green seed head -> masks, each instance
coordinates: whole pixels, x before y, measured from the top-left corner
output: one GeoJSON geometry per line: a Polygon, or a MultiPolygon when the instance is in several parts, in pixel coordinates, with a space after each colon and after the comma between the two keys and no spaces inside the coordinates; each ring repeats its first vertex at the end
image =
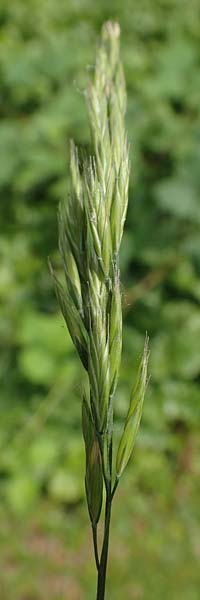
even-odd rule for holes
{"type": "MultiPolygon", "coordinates": [[[[92,146],[91,155],[80,157],[73,141],[70,147],[70,162],[71,184],[69,196],[60,206],[58,219],[59,233],[59,248],[62,259],[65,276],[65,287],[61,285],[51,268],[58,300],[72,339],[88,376],[89,390],[89,402],[83,400],[83,431],[86,453],[86,489],[88,505],[91,520],[94,526],[99,518],[102,500],[102,459],[107,441],[107,449],[112,436],[113,420],[113,400],[118,380],[122,345],[122,316],[119,267],[118,258],[127,209],[129,174],[129,150],[125,128],[126,94],[124,75],[120,57],[120,29],[118,24],[109,21],[103,26],[97,52],[93,81],[89,83],[86,96],[92,146]]],[[[148,346],[146,341],[136,385],[132,393],[123,433],[118,449],[116,465],[116,477],[120,477],[130,457],[141,418],[142,408],[147,378],[148,346]]]]}

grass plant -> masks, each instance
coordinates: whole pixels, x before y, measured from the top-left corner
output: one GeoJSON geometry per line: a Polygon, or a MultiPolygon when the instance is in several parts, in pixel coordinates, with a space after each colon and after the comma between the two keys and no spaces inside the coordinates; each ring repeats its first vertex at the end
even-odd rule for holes
{"type": "Polygon", "coordinates": [[[89,83],[86,93],[87,106],[91,133],[92,151],[90,156],[82,155],[71,141],[71,157],[70,161],[71,187],[69,198],[60,203],[58,220],[59,226],[59,248],[62,259],[65,276],[65,286],[61,284],[50,265],[51,270],[59,303],[70,334],[88,376],[88,385],[83,394],[82,407],[82,426],[85,445],[86,463],[85,483],[87,502],[93,537],[95,559],[97,572],[97,600],[104,600],[105,593],[110,525],[112,502],[120,479],[132,453],[141,417],[145,391],[147,383],[148,341],[146,337],[137,377],[131,393],[129,406],[115,461],[113,459],[114,414],[113,407],[121,360],[122,338],[122,314],[119,263],[119,253],[128,204],[129,166],[129,149],[125,127],[126,91],[123,70],[120,58],[120,28],[118,23],[106,22],[103,26],[97,52],[93,81],[89,83]],[[101,549],[98,537],[98,522],[104,510],[104,533],[101,549]]]}

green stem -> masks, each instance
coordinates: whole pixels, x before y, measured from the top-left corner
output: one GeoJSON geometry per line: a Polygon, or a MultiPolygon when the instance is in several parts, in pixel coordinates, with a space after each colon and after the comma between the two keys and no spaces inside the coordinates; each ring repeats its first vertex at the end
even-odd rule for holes
{"type": "Polygon", "coordinates": [[[105,596],[105,587],[106,583],[107,565],[108,556],[109,538],[110,526],[111,512],[111,508],[112,502],[111,495],[107,493],[106,499],[105,516],[105,520],[104,537],[101,556],[98,572],[97,593],[96,600],[104,600],[105,596]]]}
{"type": "Polygon", "coordinates": [[[98,550],[97,535],[97,528],[96,524],[92,526],[93,541],[94,549],[95,559],[97,571],[99,570],[100,563],[99,562],[98,550]]]}
{"type": "Polygon", "coordinates": [[[106,441],[106,451],[107,457],[105,466],[105,459],[103,445],[101,436],[99,439],[99,444],[102,460],[102,466],[104,481],[106,492],[105,518],[104,529],[104,534],[101,554],[98,569],[97,567],[98,574],[97,589],[97,593],[96,600],[104,600],[105,596],[106,578],[107,573],[108,551],[109,544],[110,522],[111,517],[112,495],[112,434],[109,436],[107,432],[106,441]]]}

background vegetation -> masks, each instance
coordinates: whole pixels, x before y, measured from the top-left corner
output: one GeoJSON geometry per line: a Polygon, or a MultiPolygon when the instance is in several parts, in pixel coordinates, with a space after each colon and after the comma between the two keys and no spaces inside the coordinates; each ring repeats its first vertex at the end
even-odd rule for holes
{"type": "Polygon", "coordinates": [[[11,3],[1,0],[0,15],[0,74],[1,90],[0,161],[1,227],[0,250],[0,342],[1,346],[0,451],[0,597],[4,600],[71,600],[92,599],[95,579],[89,526],[84,497],[83,475],[84,461],[80,422],[81,393],[83,374],[58,308],[47,266],[47,255],[51,255],[58,268],[56,212],[59,199],[68,192],[68,144],[71,137],[84,148],[89,148],[89,136],[84,97],[88,71],[92,70],[96,40],[103,21],[109,17],[119,20],[122,31],[122,51],[128,90],[127,125],[131,147],[131,177],[129,209],[121,255],[122,287],[124,306],[124,346],[120,388],[116,400],[116,418],[119,431],[128,398],[129,390],[146,330],[151,338],[151,380],[145,404],[143,420],[135,454],[116,498],[113,519],[108,588],[108,600],[117,600],[124,595],[130,600],[198,600],[200,580],[199,569],[200,548],[199,505],[200,345],[200,167],[200,31],[199,27],[200,9],[198,0],[112,0],[57,0],[15,0],[11,3]]]}

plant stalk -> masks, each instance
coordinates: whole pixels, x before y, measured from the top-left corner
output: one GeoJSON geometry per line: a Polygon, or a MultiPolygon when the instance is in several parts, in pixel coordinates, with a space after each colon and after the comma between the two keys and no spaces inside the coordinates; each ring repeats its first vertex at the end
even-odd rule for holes
{"type": "Polygon", "coordinates": [[[106,499],[105,516],[105,522],[104,537],[101,556],[98,572],[97,593],[96,600],[104,600],[105,596],[105,588],[106,582],[107,566],[108,556],[109,540],[110,526],[111,512],[112,500],[111,495],[107,493],[106,499]]]}
{"type": "Polygon", "coordinates": [[[99,568],[99,559],[98,552],[97,535],[97,527],[96,525],[92,525],[93,542],[94,550],[95,559],[97,571],[99,568]]]}
{"type": "Polygon", "coordinates": [[[119,376],[122,342],[122,315],[119,266],[118,258],[127,209],[129,173],[129,148],[125,129],[126,91],[120,56],[120,28],[118,24],[109,21],[103,25],[101,38],[97,53],[94,77],[87,89],[87,104],[92,137],[93,155],[80,160],[77,148],[72,141],[70,154],[71,192],[67,201],[62,202],[59,209],[59,248],[62,258],[65,276],[64,287],[60,282],[50,266],[59,303],[70,334],[88,376],[88,392],[83,394],[82,411],[82,424],[86,458],[85,482],[88,510],[92,527],[94,550],[98,579],[96,600],[104,600],[105,594],[112,501],[120,478],[130,458],[140,422],[145,391],[147,383],[148,341],[146,337],[143,355],[140,363],[136,382],[131,393],[130,402],[116,456],[113,487],[112,458],[113,414],[113,401],[119,376]],[[101,515],[104,487],[106,496],[103,541],[100,553],[98,547],[97,527],[101,515]]]}

